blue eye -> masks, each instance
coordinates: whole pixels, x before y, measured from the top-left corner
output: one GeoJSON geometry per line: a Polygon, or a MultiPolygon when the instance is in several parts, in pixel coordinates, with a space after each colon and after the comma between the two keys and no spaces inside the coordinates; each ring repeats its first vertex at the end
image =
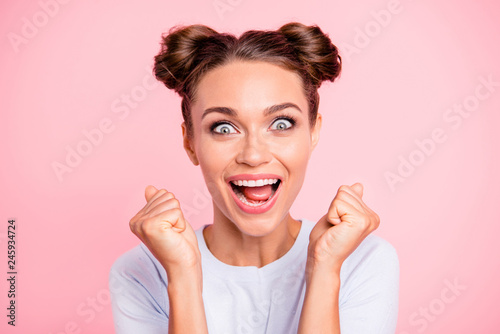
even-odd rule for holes
{"type": "Polygon", "coordinates": [[[237,133],[236,129],[231,125],[227,123],[222,123],[220,124],[219,124],[214,127],[213,127],[212,131],[218,134],[228,134],[237,133]]]}
{"type": "Polygon", "coordinates": [[[278,118],[272,123],[271,128],[271,129],[281,131],[286,130],[292,127],[293,125],[292,121],[285,118],[278,118]]]}

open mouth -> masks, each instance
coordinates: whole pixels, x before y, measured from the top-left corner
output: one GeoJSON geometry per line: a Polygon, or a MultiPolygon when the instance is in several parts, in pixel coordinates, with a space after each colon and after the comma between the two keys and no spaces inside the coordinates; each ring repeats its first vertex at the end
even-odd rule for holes
{"type": "Polygon", "coordinates": [[[229,182],[234,200],[243,211],[250,213],[261,213],[270,209],[273,205],[279,192],[280,186],[282,182],[279,178],[264,178],[260,179],[251,179],[247,180],[243,179],[234,179],[229,182]]]}
{"type": "Polygon", "coordinates": [[[245,180],[231,181],[230,184],[234,192],[238,198],[244,203],[251,206],[258,206],[262,205],[271,199],[275,193],[278,188],[281,181],[278,179],[265,179],[263,180],[251,180],[247,181],[245,180]]]}

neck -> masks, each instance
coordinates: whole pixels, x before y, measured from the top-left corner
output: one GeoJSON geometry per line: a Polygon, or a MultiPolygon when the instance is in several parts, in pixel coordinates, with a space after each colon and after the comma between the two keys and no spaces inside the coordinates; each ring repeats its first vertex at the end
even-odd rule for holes
{"type": "Polygon", "coordinates": [[[225,217],[217,217],[214,209],[214,224],[208,226],[204,229],[203,233],[207,246],[212,254],[220,261],[233,266],[255,266],[259,268],[264,266],[278,259],[288,252],[293,245],[298,235],[302,223],[293,219],[288,212],[286,216],[272,232],[264,236],[254,236],[246,234],[239,229],[235,224],[225,217]]]}

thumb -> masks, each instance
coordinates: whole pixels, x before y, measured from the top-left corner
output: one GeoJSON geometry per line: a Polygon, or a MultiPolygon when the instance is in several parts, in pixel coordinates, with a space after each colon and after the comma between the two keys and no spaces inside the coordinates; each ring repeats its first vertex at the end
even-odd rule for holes
{"type": "Polygon", "coordinates": [[[150,185],[148,185],[145,190],[145,195],[146,201],[150,202],[148,201],[159,191],[154,186],[150,185]]]}
{"type": "Polygon", "coordinates": [[[364,188],[362,184],[358,182],[358,183],[353,184],[351,187],[360,198],[362,198],[363,194],[363,192],[364,188]]]}

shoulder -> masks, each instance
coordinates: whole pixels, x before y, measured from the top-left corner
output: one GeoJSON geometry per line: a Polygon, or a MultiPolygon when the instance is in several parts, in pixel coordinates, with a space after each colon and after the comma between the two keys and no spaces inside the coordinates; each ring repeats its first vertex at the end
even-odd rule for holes
{"type": "Polygon", "coordinates": [[[162,286],[166,284],[166,273],[164,269],[158,262],[150,252],[145,245],[141,243],[123,254],[115,260],[111,267],[109,276],[110,284],[110,289],[112,293],[118,289],[121,291],[124,286],[128,288],[133,287],[151,292],[156,291],[161,291],[162,286]]]}
{"type": "Polygon", "coordinates": [[[399,262],[396,250],[388,241],[371,233],[344,262],[340,272],[341,284],[339,295],[339,307],[342,333],[394,333],[396,329],[398,309],[399,289],[399,262]]]}
{"type": "Polygon", "coordinates": [[[367,298],[380,298],[388,302],[393,305],[397,305],[399,289],[399,261],[397,252],[393,245],[386,240],[374,234],[369,234],[358,247],[344,262],[341,268],[341,286],[340,297],[343,302],[353,302],[357,299],[364,300],[367,298]]]}
{"type": "Polygon", "coordinates": [[[399,261],[396,249],[391,243],[381,237],[374,234],[371,234],[366,237],[356,249],[345,261],[342,267],[341,275],[346,276],[353,272],[359,273],[364,272],[365,275],[375,274],[379,275],[385,273],[388,275],[392,275],[399,274],[399,261]]]}
{"type": "Polygon", "coordinates": [[[116,259],[111,267],[109,275],[109,286],[114,324],[116,333],[162,333],[168,325],[168,298],[165,287],[166,277],[164,269],[160,266],[143,243],[126,252],[116,259]]]}
{"type": "Polygon", "coordinates": [[[398,258],[396,249],[390,242],[386,240],[381,237],[374,234],[371,234],[366,237],[352,254],[350,255],[351,261],[376,261],[393,262],[397,262],[398,258]]]}

